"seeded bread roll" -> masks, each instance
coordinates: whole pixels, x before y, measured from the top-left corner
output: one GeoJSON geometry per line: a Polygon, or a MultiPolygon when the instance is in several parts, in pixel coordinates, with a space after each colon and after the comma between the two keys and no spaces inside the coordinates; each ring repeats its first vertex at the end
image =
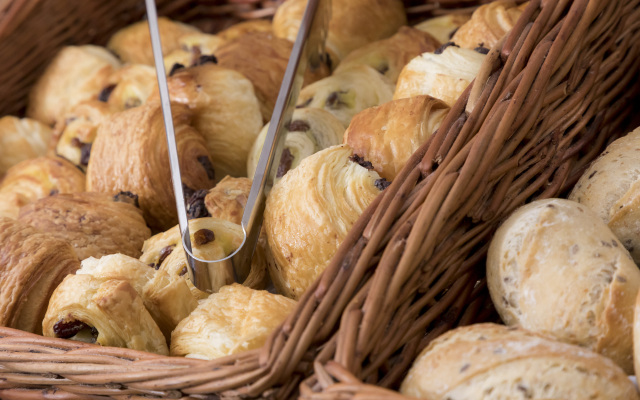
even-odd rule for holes
{"type": "Polygon", "coordinates": [[[477,324],[456,329],[446,333],[433,341],[417,358],[401,386],[400,390],[404,395],[434,400],[556,400],[579,399],[606,400],[635,400],[639,398],[634,385],[620,368],[607,358],[580,347],[554,341],[548,337],[520,329],[491,324],[477,324]]]}
{"type": "Polygon", "coordinates": [[[629,373],[633,371],[632,348],[632,332],[633,310],[640,283],[640,272],[628,253],[607,226],[588,208],[572,201],[561,199],[549,199],[534,202],[519,209],[499,228],[490,245],[487,261],[487,280],[492,299],[503,321],[509,325],[519,325],[529,330],[547,333],[562,341],[583,346],[609,357],[629,373]]]}
{"type": "Polygon", "coordinates": [[[449,42],[456,31],[471,18],[471,14],[459,13],[454,14],[449,14],[438,17],[428,19],[414,26],[415,28],[428,33],[435,38],[442,44],[449,42]]]}
{"type": "Polygon", "coordinates": [[[640,210],[638,206],[640,202],[640,161],[638,157],[640,146],[640,127],[632,132],[610,144],[602,155],[589,166],[570,194],[569,199],[573,200],[585,205],[597,214],[609,227],[631,254],[636,264],[640,264],[640,227],[637,222],[640,218],[640,210]]]}
{"type": "Polygon", "coordinates": [[[147,65],[137,64],[131,64],[125,66],[111,74],[108,80],[108,84],[103,90],[100,97],[101,101],[108,102],[112,112],[120,111],[139,106],[146,102],[157,86],[157,81],[155,69],[147,65]]]}
{"type": "Polygon", "coordinates": [[[71,246],[66,242],[39,231],[24,223],[0,217],[0,281],[2,288],[0,292],[0,325],[40,334],[42,330],[41,323],[46,311],[49,300],[54,290],[67,274],[71,274],[81,266],[71,246]]]}
{"type": "Polygon", "coordinates": [[[303,293],[323,271],[352,226],[365,209],[381,191],[376,185],[380,177],[375,171],[370,170],[371,165],[363,160],[353,156],[352,150],[346,144],[325,149],[306,158],[294,169],[290,171],[273,187],[267,199],[264,221],[270,251],[276,264],[269,264],[269,272],[278,292],[295,299],[299,299],[303,293]]]}
{"type": "Polygon", "coordinates": [[[479,47],[492,48],[504,36],[512,29],[528,3],[518,6],[515,1],[507,0],[498,0],[482,6],[477,9],[472,15],[470,20],[463,25],[456,31],[451,40],[462,47],[472,49],[479,47]]]}
{"type": "Polygon", "coordinates": [[[362,111],[355,116],[344,135],[344,143],[348,145],[353,149],[354,153],[371,162],[375,171],[382,177],[390,181],[394,179],[409,158],[438,128],[449,110],[448,106],[441,101],[428,96],[421,95],[409,98],[395,100],[376,107],[369,108],[362,111]]]}
{"type": "Polygon", "coordinates": [[[61,157],[47,157],[26,160],[10,168],[0,184],[0,217],[6,217],[14,219],[18,217],[20,208],[37,200],[58,193],[70,193],[83,192],[85,188],[85,175],[72,164],[61,157]]]}
{"type": "Polygon", "coordinates": [[[45,155],[52,137],[52,130],[46,125],[36,120],[28,118],[19,118],[12,116],[0,117],[0,181],[5,173],[13,166],[23,161],[45,155]]]}
{"type": "Polygon", "coordinates": [[[172,334],[170,351],[172,356],[184,356],[203,359],[213,359],[261,347],[266,341],[270,333],[285,320],[287,316],[296,307],[296,302],[283,296],[263,291],[254,290],[238,284],[223,287],[218,293],[213,294],[207,299],[202,301],[196,310],[179,324],[172,334]]]}
{"type": "MultiPolygon", "coordinates": [[[[87,190],[114,194],[122,191],[134,193],[139,196],[139,203],[147,223],[153,229],[165,229],[177,223],[177,217],[169,164],[162,111],[159,102],[149,102],[144,105],[117,113],[100,125],[97,136],[93,144],[87,174],[87,190]]],[[[191,125],[192,115],[186,107],[173,102],[172,109],[178,154],[182,175],[182,183],[192,189],[207,189],[214,186],[214,173],[204,139],[191,125]]]]}
{"type": "Polygon", "coordinates": [[[425,53],[411,60],[403,69],[398,80],[393,99],[405,98],[420,95],[427,95],[441,100],[451,107],[457,100],[467,87],[475,78],[486,56],[476,51],[458,47],[454,45],[449,45],[432,53],[425,53]]]}
{"type": "Polygon", "coordinates": [[[116,57],[104,48],[90,45],[82,46],[68,46],[63,48],[52,61],[31,90],[26,115],[49,125],[53,125],[57,119],[62,117],[76,105],[87,100],[97,99],[101,91],[107,84],[108,78],[114,70],[120,67],[120,63],[116,57]]]}

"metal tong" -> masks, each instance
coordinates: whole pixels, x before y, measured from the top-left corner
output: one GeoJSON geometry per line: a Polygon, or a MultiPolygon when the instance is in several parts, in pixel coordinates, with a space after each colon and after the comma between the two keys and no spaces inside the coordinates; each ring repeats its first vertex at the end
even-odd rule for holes
{"type": "Polygon", "coordinates": [[[156,6],[154,0],[145,0],[165,126],[172,180],[183,246],[187,260],[189,277],[197,288],[210,293],[218,290],[221,284],[229,284],[228,277],[232,277],[237,282],[242,283],[248,276],[253,255],[261,229],[266,197],[273,185],[278,165],[274,160],[280,160],[288,127],[303,81],[307,67],[318,68],[323,61],[325,40],[331,13],[329,0],[309,0],[304,15],[286,70],[257,167],[242,219],[242,226],[244,237],[241,245],[233,253],[222,259],[214,260],[200,259],[193,254],[183,190],[169,95],[159,32],[156,6]]]}

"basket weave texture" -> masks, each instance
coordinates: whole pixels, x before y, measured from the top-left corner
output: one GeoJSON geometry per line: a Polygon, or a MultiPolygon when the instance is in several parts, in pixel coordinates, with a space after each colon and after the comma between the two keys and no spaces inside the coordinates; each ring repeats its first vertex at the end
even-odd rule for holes
{"type": "MultiPolygon", "coordinates": [[[[0,328],[0,398],[102,398],[106,396],[125,398],[194,398],[243,397],[333,399],[401,399],[406,398],[386,388],[396,388],[417,354],[436,336],[455,326],[494,318],[484,279],[484,260],[490,236],[511,211],[530,200],[560,195],[574,184],[584,169],[619,133],[639,92],[637,73],[640,62],[640,0],[532,0],[511,33],[491,50],[476,80],[463,94],[432,138],[413,155],[401,173],[362,215],[321,277],[307,290],[295,311],[273,334],[262,349],[212,361],[165,357],[124,349],[99,347],[0,328]]],[[[0,17],[0,54],[7,54],[7,39],[39,42],[19,35],[44,8],[65,22],[64,12],[52,13],[56,2],[16,1],[23,7],[13,13],[20,23],[4,23],[9,11],[0,17]]],[[[110,25],[92,33],[86,30],[78,41],[102,42],[115,28],[143,16],[138,2],[121,1],[98,6],[110,25]],[[129,10],[126,19],[108,18],[116,8],[129,10]]],[[[201,6],[212,14],[242,18],[269,15],[277,2],[241,0],[228,2],[204,1],[201,6]]],[[[411,12],[443,12],[442,7],[469,6],[471,2],[410,2],[405,2],[411,12]]],[[[185,15],[195,2],[160,1],[162,13],[185,15]]],[[[42,65],[37,63],[12,82],[28,86],[42,65]]],[[[15,104],[3,99],[2,110],[9,113],[23,106],[25,92],[17,90],[15,104]]],[[[50,52],[38,59],[41,64],[72,36],[45,43],[50,52]]],[[[0,75],[1,86],[8,76],[0,75]]]]}

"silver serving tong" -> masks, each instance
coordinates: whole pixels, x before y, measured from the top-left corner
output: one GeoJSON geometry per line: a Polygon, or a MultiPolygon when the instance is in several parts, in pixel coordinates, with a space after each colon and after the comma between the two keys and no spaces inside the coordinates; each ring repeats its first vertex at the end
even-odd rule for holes
{"type": "Polygon", "coordinates": [[[280,160],[288,127],[303,81],[307,67],[318,68],[323,61],[325,40],[331,13],[330,0],[309,0],[304,15],[286,70],[257,167],[242,219],[244,238],[241,245],[231,254],[223,259],[209,260],[198,258],[193,254],[183,190],[168,89],[159,32],[156,6],[154,0],[145,0],[165,126],[172,180],[179,220],[180,229],[187,260],[189,277],[198,289],[208,292],[215,292],[223,285],[231,283],[231,278],[235,281],[241,283],[247,278],[262,224],[266,197],[273,185],[278,165],[274,160],[280,160]]]}

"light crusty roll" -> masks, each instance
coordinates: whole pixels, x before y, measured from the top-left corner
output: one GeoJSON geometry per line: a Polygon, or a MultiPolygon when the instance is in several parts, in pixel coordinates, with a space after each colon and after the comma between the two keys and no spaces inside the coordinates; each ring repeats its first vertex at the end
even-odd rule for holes
{"type": "MultiPolygon", "coordinates": [[[[124,63],[154,65],[148,21],[141,21],[121,29],[112,36],[107,45],[108,48],[118,55],[124,63]]],[[[196,27],[173,21],[163,16],[158,19],[158,26],[161,39],[162,49],[162,54],[169,54],[174,50],[180,48],[179,39],[185,35],[200,32],[196,27]]]]}
{"type": "Polygon", "coordinates": [[[395,83],[403,67],[412,59],[425,52],[433,51],[440,47],[441,43],[436,40],[429,34],[414,28],[403,26],[398,32],[389,38],[374,42],[368,44],[351,52],[345,59],[341,61],[334,73],[338,73],[346,68],[360,64],[368,65],[387,77],[391,81],[395,83]]]}
{"type": "Polygon", "coordinates": [[[172,356],[184,356],[203,359],[213,359],[261,347],[266,341],[270,333],[285,320],[288,315],[296,307],[296,302],[283,296],[263,291],[254,290],[238,284],[223,287],[218,293],[213,294],[207,299],[202,301],[196,310],[179,324],[172,334],[170,351],[172,356]]]}
{"type": "Polygon", "coordinates": [[[633,310],[640,283],[640,272],[629,254],[603,222],[588,208],[572,201],[561,199],[549,199],[534,202],[519,209],[499,228],[490,245],[487,261],[487,280],[492,299],[503,321],[509,325],[517,324],[529,330],[548,333],[562,341],[586,347],[611,358],[629,373],[633,371],[632,348],[632,332],[633,310]]]}
{"type": "Polygon", "coordinates": [[[151,233],[144,220],[140,209],[136,207],[137,197],[130,193],[120,193],[114,196],[103,193],[93,193],[85,192],[72,194],[59,194],[45,198],[24,207],[20,211],[19,220],[29,224],[44,232],[68,242],[72,245],[80,260],[90,257],[99,257],[110,254],[120,253],[139,258],[144,241],[150,237],[151,233]]]}
{"type": "Polygon", "coordinates": [[[193,113],[193,125],[205,138],[207,150],[211,156],[212,163],[218,177],[229,175],[238,177],[246,175],[246,164],[250,149],[262,126],[262,117],[259,104],[250,81],[238,72],[217,66],[213,63],[208,63],[187,69],[181,69],[168,79],[168,86],[172,101],[186,105],[193,113]]]}
{"type": "Polygon", "coordinates": [[[54,290],[67,274],[71,274],[81,266],[71,246],[66,242],[41,232],[34,228],[24,223],[0,217],[0,284],[2,288],[0,292],[0,325],[40,334],[42,330],[42,320],[45,314],[49,300],[54,290]]]}
{"type": "Polygon", "coordinates": [[[62,118],[72,107],[86,100],[97,99],[100,92],[107,84],[108,78],[113,71],[120,67],[120,62],[107,50],[97,46],[86,45],[64,47],[52,61],[31,90],[27,112],[27,116],[52,126],[58,118],[62,118]]]}
{"type": "Polygon", "coordinates": [[[560,400],[575,399],[610,400],[635,400],[639,398],[634,385],[620,368],[607,358],[579,347],[554,341],[553,339],[517,328],[510,328],[494,324],[477,324],[456,329],[446,333],[430,343],[417,358],[401,386],[400,390],[404,395],[433,400],[560,400]]]}
{"type": "Polygon", "coordinates": [[[52,137],[52,130],[46,125],[36,120],[28,118],[19,118],[11,116],[0,117],[0,180],[8,169],[22,161],[38,157],[45,155],[52,137]]]}
{"type": "Polygon", "coordinates": [[[371,165],[352,155],[352,151],[346,144],[325,149],[303,160],[298,167],[290,171],[273,187],[267,199],[264,221],[269,247],[276,265],[269,264],[271,277],[278,292],[298,300],[308,286],[316,279],[325,268],[350,229],[364,210],[381,191],[375,186],[380,177],[376,172],[368,169],[371,165]]]}
{"type": "MultiPolygon", "coordinates": [[[[287,126],[288,132],[286,137],[283,151],[276,175],[276,179],[280,178],[290,170],[294,168],[305,158],[321,150],[341,143],[344,130],[343,124],[326,110],[318,108],[303,108],[294,110],[291,123],[287,126]]],[[[268,132],[269,124],[266,124],[254,142],[247,164],[248,176],[253,179],[259,158],[268,132]]]]}
{"type": "Polygon", "coordinates": [[[456,31],[451,40],[462,47],[472,49],[479,47],[492,48],[504,36],[512,29],[528,2],[518,7],[515,1],[507,0],[499,0],[484,5],[478,8],[472,15],[470,20],[463,25],[456,31]]]}
{"type": "Polygon", "coordinates": [[[23,161],[9,169],[5,177],[0,184],[0,217],[17,218],[21,207],[42,198],[59,193],[73,193],[85,191],[85,175],[72,164],[60,157],[50,157],[46,156],[23,161]]]}
{"type": "Polygon", "coordinates": [[[428,19],[414,26],[414,28],[421,30],[428,33],[438,40],[442,44],[449,42],[451,38],[458,28],[471,19],[471,14],[459,13],[454,14],[450,14],[428,19]]]}
{"type": "Polygon", "coordinates": [[[433,53],[425,53],[411,60],[403,69],[398,80],[393,98],[397,99],[421,95],[427,95],[440,99],[450,106],[454,104],[467,87],[475,78],[486,56],[479,52],[472,50],[458,47],[454,45],[450,45],[433,53]]]}
{"type": "Polygon", "coordinates": [[[372,68],[366,65],[353,65],[351,68],[346,68],[340,72],[316,82],[303,88],[298,98],[297,107],[323,108],[335,116],[346,128],[354,115],[363,110],[386,102],[391,100],[393,95],[393,83],[372,68]]]}
{"type": "Polygon", "coordinates": [[[570,194],[569,199],[579,202],[594,211],[609,227],[631,254],[637,264],[640,264],[640,227],[638,223],[640,215],[640,162],[637,149],[640,149],[640,127],[632,132],[610,144],[602,155],[589,166],[570,194]]]}
{"type": "MultiPolygon", "coordinates": [[[[354,50],[368,43],[389,37],[395,33],[402,25],[406,25],[406,16],[403,4],[400,0],[331,0],[331,17],[326,44],[328,51],[337,59],[333,60],[336,64],[354,50]]],[[[274,32],[277,36],[294,41],[301,23],[308,0],[288,0],[278,7],[274,16],[273,25],[274,32]]]]}
{"type": "MultiPolygon", "coordinates": [[[[99,127],[98,134],[93,144],[87,174],[87,190],[113,194],[123,191],[130,192],[139,197],[139,203],[147,223],[153,229],[166,229],[177,223],[177,217],[170,172],[162,111],[159,102],[149,102],[144,105],[115,114],[99,127]]],[[[175,103],[172,107],[178,154],[182,175],[182,183],[192,189],[208,189],[214,185],[214,173],[204,139],[190,124],[192,115],[185,106],[175,103]]]]}
{"type": "Polygon", "coordinates": [[[157,81],[155,69],[147,65],[137,64],[131,64],[123,67],[111,74],[108,80],[107,85],[103,90],[99,100],[107,102],[113,112],[120,111],[139,106],[145,102],[153,92],[157,85],[157,81]]]}
{"type": "Polygon", "coordinates": [[[371,162],[374,168],[384,179],[393,180],[409,158],[438,128],[449,110],[448,106],[441,101],[428,96],[421,95],[413,97],[391,101],[380,106],[366,109],[355,116],[344,135],[344,143],[350,146],[354,152],[366,160],[371,162]]]}

